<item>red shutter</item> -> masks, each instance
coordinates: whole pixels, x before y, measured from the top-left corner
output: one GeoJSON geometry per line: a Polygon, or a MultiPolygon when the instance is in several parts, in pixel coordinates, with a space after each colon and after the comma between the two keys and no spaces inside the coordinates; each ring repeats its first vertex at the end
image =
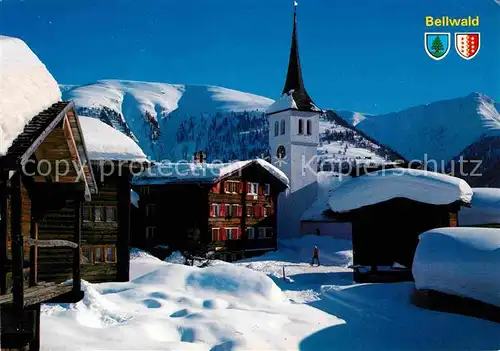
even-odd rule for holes
{"type": "Polygon", "coordinates": [[[239,183],[238,184],[238,191],[239,193],[243,193],[243,183],[241,182],[239,183]]]}
{"type": "Polygon", "coordinates": [[[250,193],[251,192],[250,185],[251,184],[247,183],[247,193],[250,193]]]}
{"type": "Polygon", "coordinates": [[[220,235],[218,236],[220,236],[219,240],[223,241],[227,240],[226,235],[226,228],[220,228],[220,233],[219,231],[220,235]]]}
{"type": "Polygon", "coordinates": [[[241,240],[242,233],[241,228],[237,228],[237,239],[240,240],[241,240]]]}
{"type": "Polygon", "coordinates": [[[226,215],[226,209],[225,204],[221,204],[220,207],[220,217],[225,217],[226,215]]]}
{"type": "Polygon", "coordinates": [[[274,205],[271,205],[270,208],[270,215],[273,215],[274,213],[274,205]]]}
{"type": "Polygon", "coordinates": [[[238,206],[237,209],[237,216],[240,217],[242,216],[242,206],[238,206]]]}
{"type": "Polygon", "coordinates": [[[212,218],[215,214],[214,204],[211,204],[210,207],[210,215],[212,218]]]}
{"type": "Polygon", "coordinates": [[[259,205],[255,205],[254,210],[254,216],[258,218],[261,217],[261,206],[259,205]]]}
{"type": "Polygon", "coordinates": [[[263,193],[263,189],[261,185],[259,183],[258,188],[258,195],[262,195],[263,193]]]}

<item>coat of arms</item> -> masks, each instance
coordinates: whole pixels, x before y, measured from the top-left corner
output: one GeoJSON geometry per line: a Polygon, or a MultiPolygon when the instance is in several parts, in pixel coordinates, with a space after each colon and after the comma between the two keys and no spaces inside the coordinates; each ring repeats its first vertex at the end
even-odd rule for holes
{"type": "Polygon", "coordinates": [[[464,59],[469,60],[476,56],[479,51],[480,47],[480,35],[479,31],[474,33],[455,33],[455,48],[458,54],[464,59]]]}
{"type": "Polygon", "coordinates": [[[450,33],[425,33],[424,39],[424,43],[425,49],[427,53],[432,59],[436,60],[440,60],[446,57],[449,52],[450,48],[450,33]]]}

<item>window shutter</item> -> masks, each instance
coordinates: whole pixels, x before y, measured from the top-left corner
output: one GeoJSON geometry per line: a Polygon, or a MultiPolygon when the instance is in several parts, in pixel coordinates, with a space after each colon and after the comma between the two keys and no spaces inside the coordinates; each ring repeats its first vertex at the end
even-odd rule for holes
{"type": "Polygon", "coordinates": [[[237,228],[237,239],[240,240],[241,240],[242,233],[241,228],[237,228]]]}
{"type": "Polygon", "coordinates": [[[239,183],[238,184],[238,191],[239,193],[243,193],[243,183],[241,182],[239,183]]]}
{"type": "Polygon", "coordinates": [[[219,240],[223,241],[227,240],[226,237],[226,228],[220,228],[220,231],[219,240]]]}
{"type": "Polygon", "coordinates": [[[210,215],[212,218],[215,214],[215,210],[214,206],[215,208],[214,204],[211,204],[210,207],[210,215]]]}
{"type": "Polygon", "coordinates": [[[250,183],[247,183],[247,193],[250,193],[251,191],[251,187],[250,183]]]}
{"type": "Polygon", "coordinates": [[[263,187],[259,185],[257,186],[258,188],[258,195],[262,195],[263,193],[263,187]]]}
{"type": "Polygon", "coordinates": [[[238,206],[237,209],[237,216],[240,217],[242,216],[242,206],[238,206]]]}
{"type": "Polygon", "coordinates": [[[220,215],[220,217],[225,217],[226,215],[226,209],[225,204],[221,204],[219,209],[220,215]]]}
{"type": "Polygon", "coordinates": [[[254,210],[254,216],[258,218],[261,217],[261,209],[260,205],[255,205],[254,210]]]}

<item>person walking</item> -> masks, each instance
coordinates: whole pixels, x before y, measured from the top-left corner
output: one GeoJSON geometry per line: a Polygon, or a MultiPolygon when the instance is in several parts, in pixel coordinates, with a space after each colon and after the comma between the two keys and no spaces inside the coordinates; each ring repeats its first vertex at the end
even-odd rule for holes
{"type": "Polygon", "coordinates": [[[320,266],[319,254],[319,250],[317,246],[315,246],[313,252],[313,256],[311,264],[311,266],[313,266],[315,261],[317,261],[318,266],[320,266]]]}

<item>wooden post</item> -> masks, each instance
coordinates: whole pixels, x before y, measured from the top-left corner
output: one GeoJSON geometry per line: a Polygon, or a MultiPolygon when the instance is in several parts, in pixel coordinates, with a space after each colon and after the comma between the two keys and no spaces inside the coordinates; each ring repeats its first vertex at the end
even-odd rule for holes
{"type": "Polygon", "coordinates": [[[12,189],[11,196],[11,221],[12,243],[12,275],[13,285],[12,289],[13,297],[13,304],[15,309],[20,310],[24,309],[24,292],[23,269],[24,254],[23,253],[24,240],[22,230],[22,208],[21,185],[21,172],[16,172],[11,179],[11,185],[12,189]]]}
{"type": "MultiPolygon", "coordinates": [[[[30,245],[30,267],[29,286],[31,287],[36,285],[37,281],[38,261],[37,263],[38,255],[38,249],[36,245],[30,245]]],[[[38,240],[38,232],[36,214],[36,210],[35,201],[31,201],[31,215],[30,234],[30,238],[34,240],[38,240]]]]}
{"type": "Polygon", "coordinates": [[[29,347],[29,351],[39,351],[40,349],[40,333],[41,335],[40,328],[40,308],[41,304],[36,304],[33,309],[35,314],[34,319],[35,317],[35,327],[33,340],[31,342],[29,347]]]}
{"type": "Polygon", "coordinates": [[[7,207],[7,197],[8,199],[7,190],[7,186],[8,172],[3,171],[0,176],[0,295],[3,295],[7,293],[7,271],[5,268],[7,261],[7,224],[8,220],[7,207]]]}
{"type": "Polygon", "coordinates": [[[82,194],[77,191],[74,201],[75,220],[74,225],[74,237],[73,241],[79,246],[74,249],[73,262],[73,290],[75,294],[79,294],[81,290],[81,275],[80,264],[81,266],[80,257],[80,249],[82,233],[82,225],[81,227],[82,219],[82,205],[81,207],[82,199],[82,194]]]}
{"type": "Polygon", "coordinates": [[[131,199],[130,201],[131,193],[131,175],[127,167],[123,167],[117,181],[118,193],[117,197],[118,205],[118,229],[117,252],[117,282],[128,282],[129,278],[130,254],[129,255],[130,245],[130,213],[131,199]]]}

